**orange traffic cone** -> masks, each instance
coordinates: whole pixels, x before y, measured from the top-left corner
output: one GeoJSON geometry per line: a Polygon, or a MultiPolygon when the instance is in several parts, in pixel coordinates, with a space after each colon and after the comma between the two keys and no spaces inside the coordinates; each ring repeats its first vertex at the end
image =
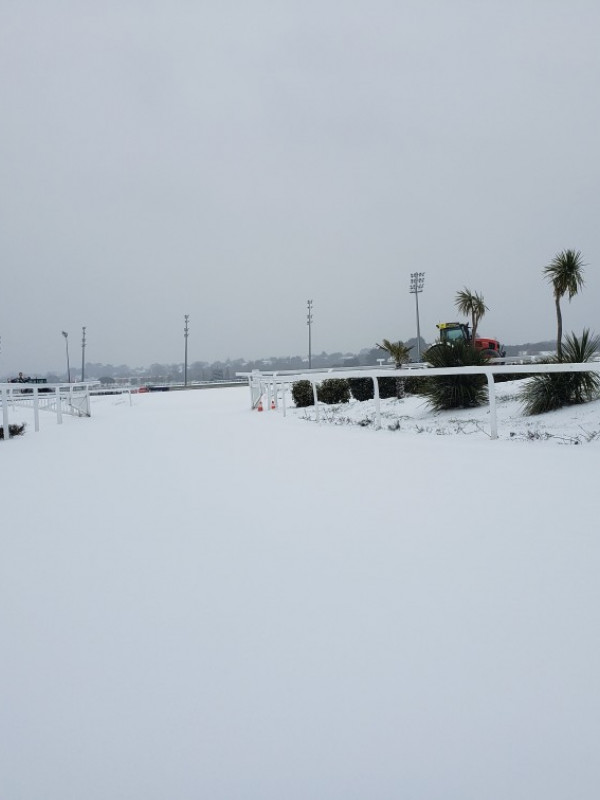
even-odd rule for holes
{"type": "Polygon", "coordinates": [[[263,411],[263,407],[262,398],[260,398],[258,403],[257,410],[257,411],[261,412],[263,411]]]}
{"type": "Polygon", "coordinates": [[[274,397],[271,402],[271,407],[270,405],[271,410],[275,410],[276,409],[276,405],[274,397]]]}

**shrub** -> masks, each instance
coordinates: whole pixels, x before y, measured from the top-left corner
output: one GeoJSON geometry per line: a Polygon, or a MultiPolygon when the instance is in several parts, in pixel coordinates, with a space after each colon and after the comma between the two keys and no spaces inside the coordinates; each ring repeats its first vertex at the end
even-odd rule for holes
{"type": "MultiPolygon", "coordinates": [[[[497,373],[493,375],[494,383],[499,383],[520,381],[533,376],[530,374],[519,373],[517,374],[513,373],[499,374],[497,373]]],[[[541,361],[538,363],[546,363],[541,361]]]]}
{"type": "Polygon", "coordinates": [[[378,377],[379,395],[381,399],[393,398],[397,398],[397,381],[395,377],[378,377]]]}
{"type": "Polygon", "coordinates": [[[403,379],[404,383],[404,390],[406,394],[411,394],[413,395],[422,394],[423,390],[424,379],[415,377],[409,377],[403,379]]]}
{"type": "Polygon", "coordinates": [[[313,391],[311,382],[307,380],[301,380],[292,384],[292,398],[296,407],[307,407],[313,405],[314,401],[313,391]]]}
{"type": "MultiPolygon", "coordinates": [[[[484,403],[487,398],[487,380],[484,374],[479,375],[467,374],[463,375],[433,376],[423,379],[422,394],[426,396],[429,404],[436,410],[476,407],[484,403]]],[[[425,361],[435,368],[444,368],[466,366],[485,366],[488,362],[487,357],[471,346],[462,342],[456,342],[451,344],[440,344],[430,347],[424,355],[425,361]]]]}
{"type": "Polygon", "coordinates": [[[350,388],[346,379],[325,379],[318,387],[318,399],[325,404],[347,403],[350,399],[350,388]]]}
{"type": "MultiPolygon", "coordinates": [[[[25,431],[25,423],[19,424],[9,424],[9,437],[11,437],[19,435],[23,435],[25,431]]],[[[4,439],[4,430],[3,426],[0,426],[0,439],[4,439]]]]}
{"type": "MultiPolygon", "coordinates": [[[[523,404],[523,410],[525,415],[534,415],[548,412],[565,406],[585,403],[600,397],[600,374],[593,372],[566,373],[550,373],[533,375],[526,383],[519,396],[523,404]]],[[[562,359],[557,356],[550,359],[545,363],[589,363],[600,348],[600,339],[596,336],[591,336],[588,329],[584,329],[580,339],[572,333],[567,337],[562,349],[562,359]]]]}
{"type": "MultiPolygon", "coordinates": [[[[418,379],[414,378],[378,377],[379,395],[381,399],[394,398],[398,397],[398,382],[401,381],[401,397],[404,393],[415,394],[421,393],[421,385],[418,379]]],[[[355,400],[362,401],[373,399],[374,395],[374,387],[372,378],[352,378],[348,380],[351,393],[355,400]]]]}
{"type": "Polygon", "coordinates": [[[347,380],[351,393],[355,400],[362,401],[373,399],[374,395],[374,386],[372,378],[351,378],[347,380]]]}

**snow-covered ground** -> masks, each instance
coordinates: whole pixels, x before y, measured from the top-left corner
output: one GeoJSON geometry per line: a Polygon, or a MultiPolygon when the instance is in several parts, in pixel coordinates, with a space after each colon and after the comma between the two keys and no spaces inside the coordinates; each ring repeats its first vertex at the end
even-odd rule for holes
{"type": "MultiPolygon", "coordinates": [[[[580,444],[600,441],[600,401],[578,406],[565,408],[549,414],[527,417],[523,415],[523,405],[518,396],[525,380],[518,380],[495,384],[499,439],[526,440],[549,440],[563,444],[580,444]]],[[[407,396],[401,400],[389,399],[381,401],[381,428],[394,431],[453,436],[457,434],[471,435],[477,438],[490,438],[490,413],[488,404],[475,409],[463,409],[444,412],[434,412],[423,396],[407,396]]],[[[375,427],[375,401],[357,402],[353,400],[349,403],[332,406],[320,405],[320,423],[375,427]]],[[[308,420],[316,420],[314,407],[306,409],[292,409],[295,415],[308,420]]]]}
{"type": "MultiPolygon", "coordinates": [[[[596,799],[600,782],[600,546],[598,534],[597,438],[587,435],[578,447],[560,445],[600,429],[599,403],[534,420],[519,418],[514,400],[499,402],[500,441],[488,439],[485,410],[435,417],[417,400],[387,401],[383,431],[349,424],[319,426],[303,418],[305,411],[252,413],[247,388],[142,395],[96,398],[91,419],[41,418],[41,430],[0,444],[3,528],[0,568],[0,797],[10,800],[243,800],[358,800],[596,799]],[[532,424],[553,437],[528,436],[532,424]]],[[[369,415],[365,405],[341,408],[337,418],[369,415]]],[[[11,421],[30,420],[23,409],[11,421]]]]}

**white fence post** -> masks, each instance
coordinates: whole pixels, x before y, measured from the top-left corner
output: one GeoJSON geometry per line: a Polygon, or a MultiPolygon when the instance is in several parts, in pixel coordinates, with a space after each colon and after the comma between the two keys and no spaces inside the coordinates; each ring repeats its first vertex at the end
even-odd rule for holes
{"type": "Polygon", "coordinates": [[[55,391],[56,402],[57,422],[58,424],[62,424],[62,413],[61,400],[60,387],[57,387],[55,391]]]}
{"type": "Polygon", "coordinates": [[[380,399],[379,390],[378,379],[376,376],[372,378],[374,386],[374,395],[376,418],[376,428],[377,430],[381,429],[380,399]]]}
{"type": "Polygon", "coordinates": [[[251,397],[251,409],[253,410],[256,408],[259,401],[262,396],[262,378],[260,372],[257,370],[253,370],[249,378],[250,391],[251,397]]]}
{"type": "Polygon", "coordinates": [[[271,411],[271,381],[267,381],[267,411],[271,411]]]}
{"type": "Polygon", "coordinates": [[[497,423],[496,400],[495,383],[493,374],[491,372],[487,371],[486,375],[488,384],[488,390],[490,414],[491,439],[498,439],[497,430],[497,423]]]}
{"type": "Polygon", "coordinates": [[[3,425],[3,429],[4,439],[8,440],[10,435],[9,432],[8,402],[8,389],[2,388],[2,405],[3,425]]]}
{"type": "Polygon", "coordinates": [[[0,383],[0,402],[2,406],[2,427],[6,427],[7,432],[10,432],[9,417],[9,407],[18,407],[31,409],[33,413],[34,428],[37,433],[40,429],[40,409],[55,412],[58,425],[63,423],[63,412],[73,416],[91,416],[91,395],[90,388],[98,382],[92,381],[74,385],[56,384],[46,384],[42,387],[36,383],[28,386],[21,383],[0,383]],[[63,399],[66,404],[63,409],[63,399]]]}
{"type": "Polygon", "coordinates": [[[318,401],[317,388],[316,382],[311,378],[311,383],[313,392],[313,396],[316,413],[316,420],[318,424],[320,422],[320,418],[318,401]]]}
{"type": "Polygon", "coordinates": [[[39,432],[39,396],[38,387],[34,386],[33,400],[34,416],[34,428],[36,432],[39,432]]]}

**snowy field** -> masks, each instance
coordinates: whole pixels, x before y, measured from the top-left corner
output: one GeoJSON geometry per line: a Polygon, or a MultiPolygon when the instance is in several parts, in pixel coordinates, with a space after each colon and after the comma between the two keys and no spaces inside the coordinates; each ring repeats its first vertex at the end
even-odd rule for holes
{"type": "MultiPolygon", "coordinates": [[[[598,474],[600,403],[525,421],[507,388],[498,407],[500,440],[490,441],[486,410],[433,416],[418,399],[385,402],[384,430],[349,423],[369,418],[369,404],[327,412],[328,425],[311,423],[305,411],[252,413],[245,388],[168,393],[94,399],[92,419],[41,417],[41,430],[0,444],[3,528],[0,568],[1,704],[0,797],[5,800],[466,800],[596,800],[600,783],[600,566],[598,474]]],[[[32,422],[23,409],[10,420],[32,422]]]]}
{"type": "MultiPolygon", "coordinates": [[[[523,416],[523,406],[518,394],[526,380],[519,380],[495,384],[498,427],[498,438],[503,439],[530,441],[553,441],[560,444],[580,444],[600,441],[600,402],[565,408],[550,414],[527,417],[523,416]]],[[[466,435],[481,439],[491,438],[489,405],[485,405],[475,409],[462,409],[445,412],[434,412],[423,397],[407,395],[401,402],[391,399],[381,401],[381,428],[390,431],[397,431],[444,436],[466,435]]],[[[320,405],[319,422],[328,424],[375,427],[375,401],[357,402],[353,400],[349,403],[332,406],[320,405]]],[[[292,413],[306,420],[317,420],[314,408],[294,409],[292,403],[292,413]]]]}

